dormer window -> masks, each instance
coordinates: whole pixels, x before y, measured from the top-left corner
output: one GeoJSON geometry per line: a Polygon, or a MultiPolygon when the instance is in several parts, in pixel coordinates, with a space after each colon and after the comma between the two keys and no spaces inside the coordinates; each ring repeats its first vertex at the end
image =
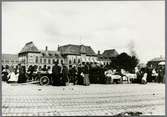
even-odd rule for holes
{"type": "Polygon", "coordinates": [[[84,46],[82,45],[81,44],[80,52],[82,53],[86,53],[86,50],[84,46]]]}

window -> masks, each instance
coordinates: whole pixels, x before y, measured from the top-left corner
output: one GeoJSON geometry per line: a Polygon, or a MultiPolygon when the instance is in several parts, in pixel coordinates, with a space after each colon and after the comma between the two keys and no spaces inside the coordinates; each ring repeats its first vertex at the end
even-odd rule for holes
{"type": "Polygon", "coordinates": [[[70,65],[72,63],[70,59],[69,62],[70,65]]]}
{"type": "Polygon", "coordinates": [[[6,60],[7,63],[9,63],[9,60],[6,60]]]}
{"type": "Polygon", "coordinates": [[[53,63],[56,61],[53,59],[52,62],[53,63]]]}
{"type": "Polygon", "coordinates": [[[42,63],[42,58],[40,58],[40,63],[42,63]]]}
{"type": "Polygon", "coordinates": [[[38,62],[38,56],[36,56],[36,60],[35,60],[37,64],[38,62]]]}
{"type": "Polygon", "coordinates": [[[74,59],[74,65],[76,63],[76,59],[74,59]]]}
{"type": "Polygon", "coordinates": [[[48,60],[48,64],[51,64],[51,62],[49,58],[48,60]]]}
{"type": "Polygon", "coordinates": [[[44,59],[44,64],[46,64],[46,59],[44,59]]]}
{"type": "Polygon", "coordinates": [[[80,63],[80,59],[78,59],[78,63],[80,63]]]}

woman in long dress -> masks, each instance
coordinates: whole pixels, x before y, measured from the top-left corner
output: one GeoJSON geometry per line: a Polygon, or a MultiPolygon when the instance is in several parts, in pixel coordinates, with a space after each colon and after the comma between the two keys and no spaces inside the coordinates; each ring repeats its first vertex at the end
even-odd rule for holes
{"type": "Polygon", "coordinates": [[[143,71],[143,76],[141,80],[142,85],[143,84],[147,84],[147,75],[146,68],[144,68],[143,71]]]}
{"type": "Polygon", "coordinates": [[[10,79],[9,77],[8,83],[16,83],[18,80],[18,74],[19,76],[18,72],[17,65],[16,68],[13,69],[10,74],[10,79]]]}

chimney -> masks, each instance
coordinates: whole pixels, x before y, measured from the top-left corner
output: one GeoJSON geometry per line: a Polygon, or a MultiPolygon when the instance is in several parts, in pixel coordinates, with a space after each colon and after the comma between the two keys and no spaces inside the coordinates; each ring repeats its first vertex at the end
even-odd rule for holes
{"type": "Polygon", "coordinates": [[[60,51],[60,47],[58,43],[58,51],[60,51]]]}
{"type": "Polygon", "coordinates": [[[48,47],[46,45],[45,50],[46,51],[48,51],[48,47]]]}
{"type": "Polygon", "coordinates": [[[100,55],[100,51],[98,51],[98,55],[100,55]]]}

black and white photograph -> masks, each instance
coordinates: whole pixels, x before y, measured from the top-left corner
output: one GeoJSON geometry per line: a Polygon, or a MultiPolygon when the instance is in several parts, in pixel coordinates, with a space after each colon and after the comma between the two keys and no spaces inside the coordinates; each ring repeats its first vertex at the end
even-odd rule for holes
{"type": "Polygon", "coordinates": [[[159,1],[12,1],[2,1],[2,42],[1,69],[2,103],[2,116],[108,116],[121,117],[130,116],[161,115],[165,116],[165,25],[165,0],[159,1]]]}

